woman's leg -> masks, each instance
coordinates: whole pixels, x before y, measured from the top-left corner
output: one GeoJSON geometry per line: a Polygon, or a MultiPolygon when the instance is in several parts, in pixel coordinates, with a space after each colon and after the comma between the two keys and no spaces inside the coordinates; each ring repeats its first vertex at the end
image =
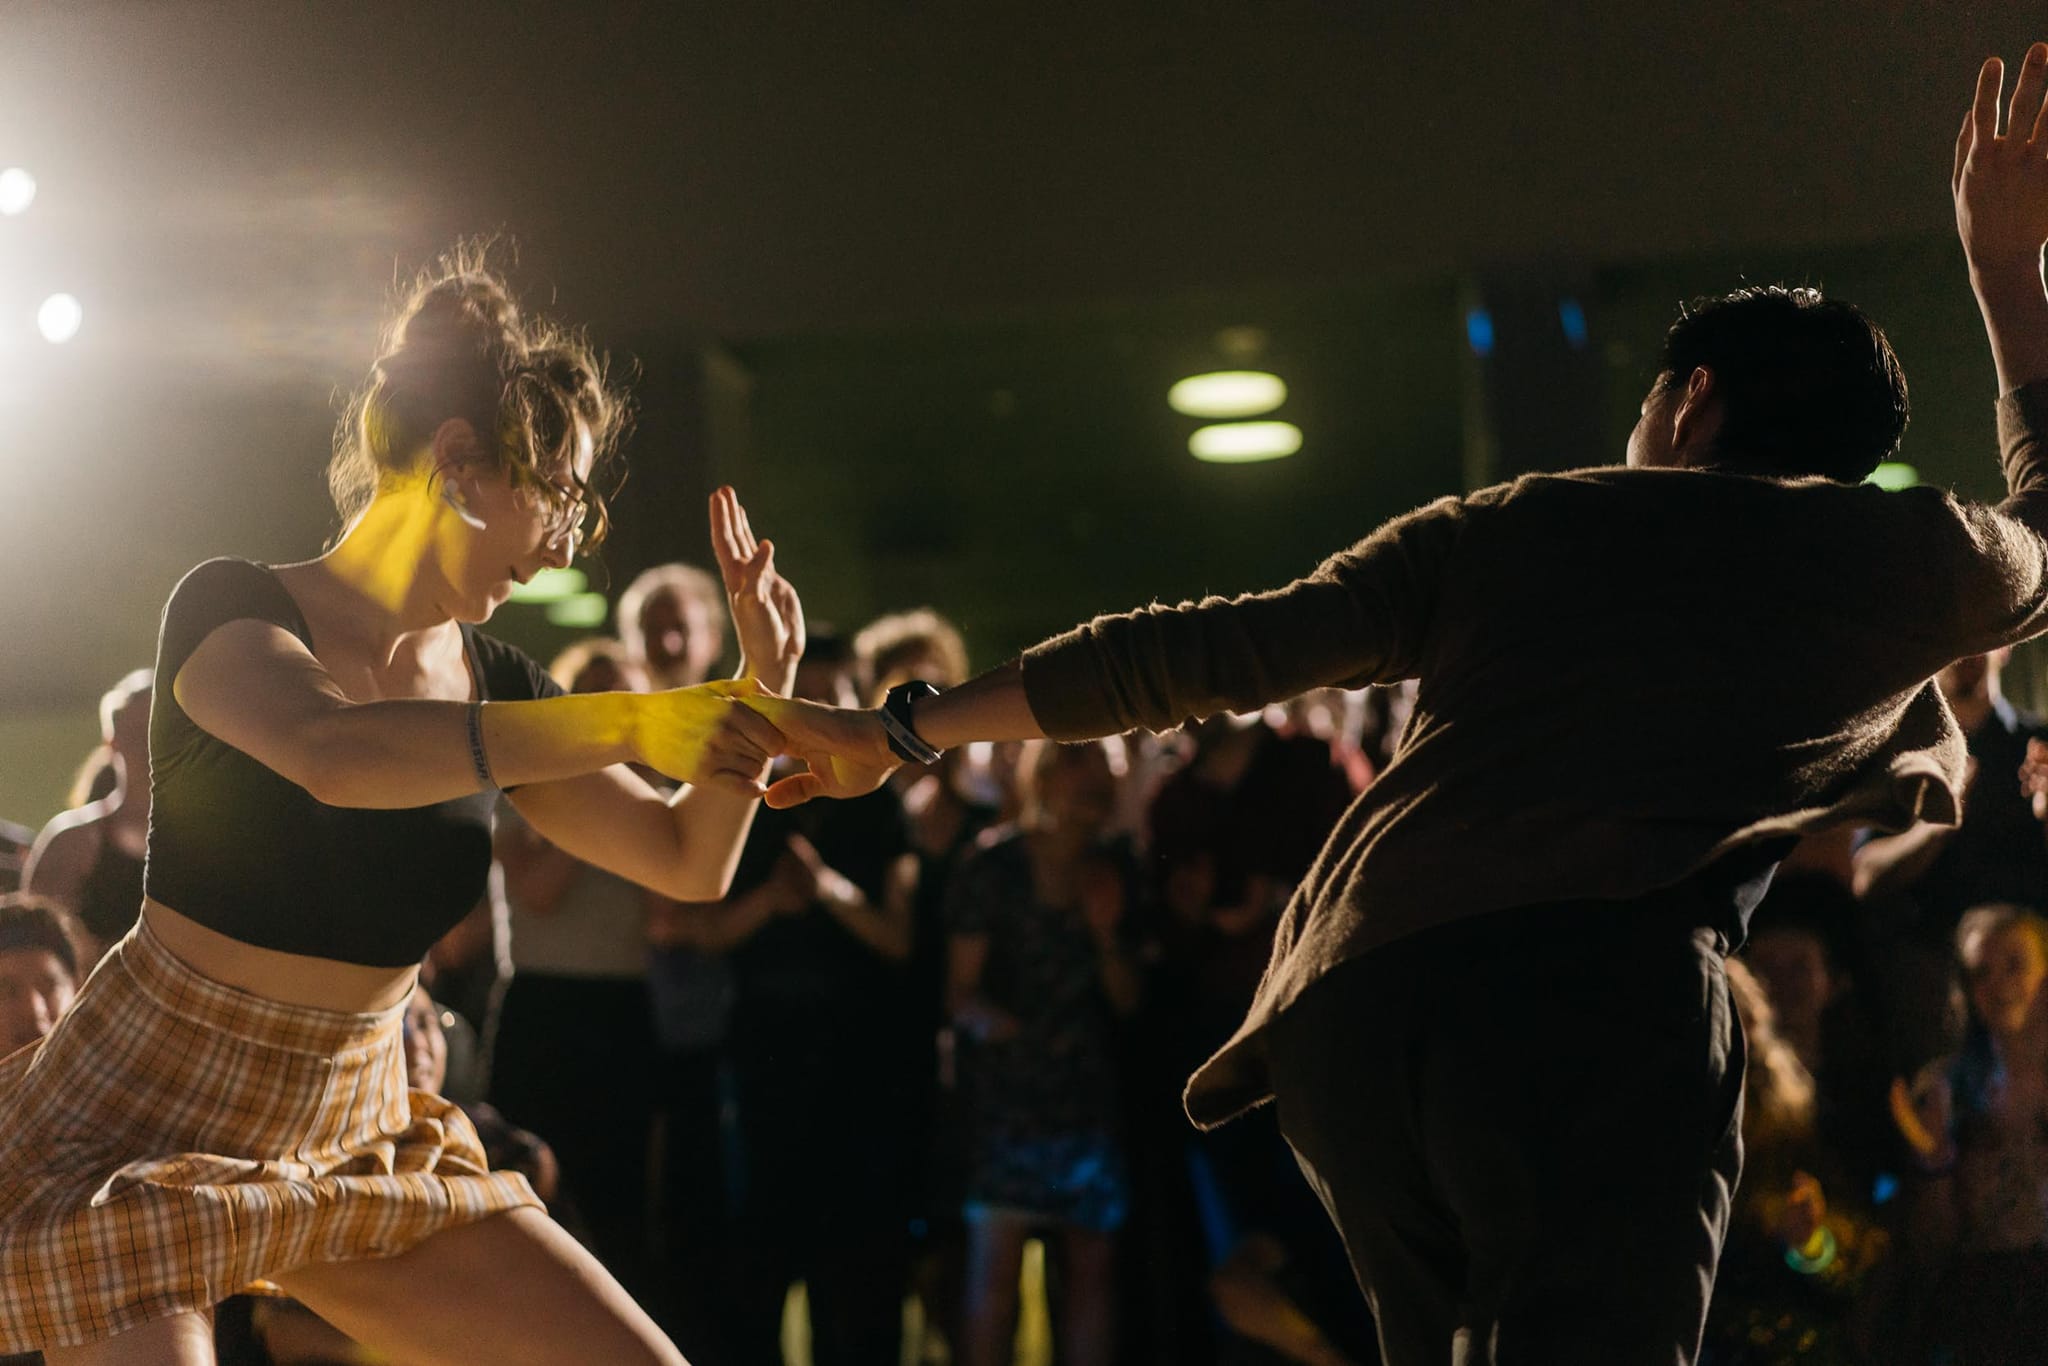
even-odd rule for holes
{"type": "Polygon", "coordinates": [[[497,1366],[546,1366],[569,1361],[684,1366],[683,1356],[592,1255],[538,1209],[522,1208],[439,1232],[403,1254],[391,1258],[309,1265],[271,1279],[353,1339],[412,1366],[457,1366],[486,1360],[497,1366]]]}
{"type": "Polygon", "coordinates": [[[1115,1242],[1111,1234],[1071,1226],[1065,1230],[1062,1242],[1065,1260],[1064,1291],[1061,1313],[1057,1316],[1062,1366],[1107,1366],[1117,1355],[1115,1242]]]}
{"type": "Polygon", "coordinates": [[[79,1347],[49,1347],[43,1353],[47,1366],[215,1366],[211,1314],[193,1312],[155,1320],[101,1342],[79,1347]]]}
{"type": "Polygon", "coordinates": [[[968,1243],[965,1304],[961,1358],[965,1366],[1010,1366],[1016,1332],[1022,1255],[1030,1224],[1015,1215],[978,1210],[967,1215],[968,1243]]]}

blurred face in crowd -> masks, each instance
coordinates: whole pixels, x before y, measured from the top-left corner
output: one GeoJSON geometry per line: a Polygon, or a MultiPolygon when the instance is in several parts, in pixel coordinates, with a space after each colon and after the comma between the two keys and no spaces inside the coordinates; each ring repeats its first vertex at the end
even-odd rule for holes
{"type": "Polygon", "coordinates": [[[1051,828],[1093,834],[1106,830],[1116,811],[1117,779],[1107,752],[1098,744],[1077,746],[1049,746],[1036,771],[1037,797],[1043,823],[1051,828]]]}
{"type": "Polygon", "coordinates": [[[1777,927],[1754,935],[1743,955],[1751,970],[1762,980],[1776,1014],[1787,1032],[1797,1033],[1817,1022],[1833,995],[1834,984],[1825,947],[1818,937],[1805,929],[1777,927]]]}
{"type": "Polygon", "coordinates": [[[77,984],[61,960],[47,949],[21,948],[0,952],[0,1056],[43,1038],[71,1005],[77,984]]]}
{"type": "Polygon", "coordinates": [[[1978,945],[1969,969],[1969,994],[1973,1009],[1995,1035],[2009,1036],[2021,1033],[2039,999],[2044,981],[2048,979],[2048,949],[2034,930],[2022,923],[2008,923],[1987,931],[1978,945]]]}
{"type": "Polygon", "coordinates": [[[639,621],[644,656],[651,671],[662,679],[702,682],[717,664],[722,647],[722,626],[705,602],[679,589],[671,588],[651,594],[641,609],[639,621]]]}
{"type": "Polygon", "coordinates": [[[447,1044],[440,1017],[440,1009],[423,987],[416,987],[404,1016],[404,1037],[409,1087],[438,1095],[445,1082],[447,1063],[447,1044]]]}

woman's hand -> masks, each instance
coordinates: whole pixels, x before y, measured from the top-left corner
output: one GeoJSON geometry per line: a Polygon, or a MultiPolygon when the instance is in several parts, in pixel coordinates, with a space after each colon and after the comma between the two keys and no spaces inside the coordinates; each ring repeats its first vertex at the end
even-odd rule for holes
{"type": "Polygon", "coordinates": [[[877,712],[843,709],[801,700],[763,694],[749,697],[747,703],[771,722],[780,735],[783,752],[802,761],[808,770],[777,781],[765,792],[769,806],[780,809],[796,806],[818,797],[849,798],[877,790],[902,762],[889,747],[877,712]]]}
{"type": "Polygon", "coordinates": [[[628,694],[637,710],[632,746],[639,760],[670,778],[743,796],[760,797],[767,791],[763,784],[770,759],[785,749],[784,735],[751,704],[768,698],[754,679],[737,679],[645,694],[628,694]]]}
{"type": "Polygon", "coordinates": [[[787,695],[806,644],[805,619],[795,588],[774,570],[772,540],[756,540],[745,512],[731,486],[722,486],[710,499],[711,542],[720,569],[742,655],[742,676],[757,680],[770,692],[787,695]]]}

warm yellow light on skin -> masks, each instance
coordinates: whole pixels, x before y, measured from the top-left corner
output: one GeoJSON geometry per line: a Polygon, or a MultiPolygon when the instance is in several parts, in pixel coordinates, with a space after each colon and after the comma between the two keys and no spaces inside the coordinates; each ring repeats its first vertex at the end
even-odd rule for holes
{"type": "Polygon", "coordinates": [[[1276,375],[1259,371],[1218,371],[1188,377],[1174,384],[1168,394],[1169,407],[1185,415],[1204,418],[1239,418],[1270,412],[1285,402],[1288,392],[1285,383],[1276,375]]]}
{"type": "Polygon", "coordinates": [[[1215,424],[1197,429],[1189,438],[1189,451],[1198,459],[1213,463],[1246,463],[1277,459],[1297,453],[1302,444],[1302,432],[1294,424],[1276,421],[1215,424]]]}

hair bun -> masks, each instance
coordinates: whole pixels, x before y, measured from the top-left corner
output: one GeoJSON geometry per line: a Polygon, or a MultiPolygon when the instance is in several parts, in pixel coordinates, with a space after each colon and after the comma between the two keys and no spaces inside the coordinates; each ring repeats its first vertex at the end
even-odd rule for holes
{"type": "Polygon", "coordinates": [[[514,300],[499,282],[487,275],[464,273],[442,279],[418,295],[393,339],[392,352],[418,352],[437,357],[481,353],[499,353],[509,360],[517,358],[524,349],[519,310],[514,300]]]}

